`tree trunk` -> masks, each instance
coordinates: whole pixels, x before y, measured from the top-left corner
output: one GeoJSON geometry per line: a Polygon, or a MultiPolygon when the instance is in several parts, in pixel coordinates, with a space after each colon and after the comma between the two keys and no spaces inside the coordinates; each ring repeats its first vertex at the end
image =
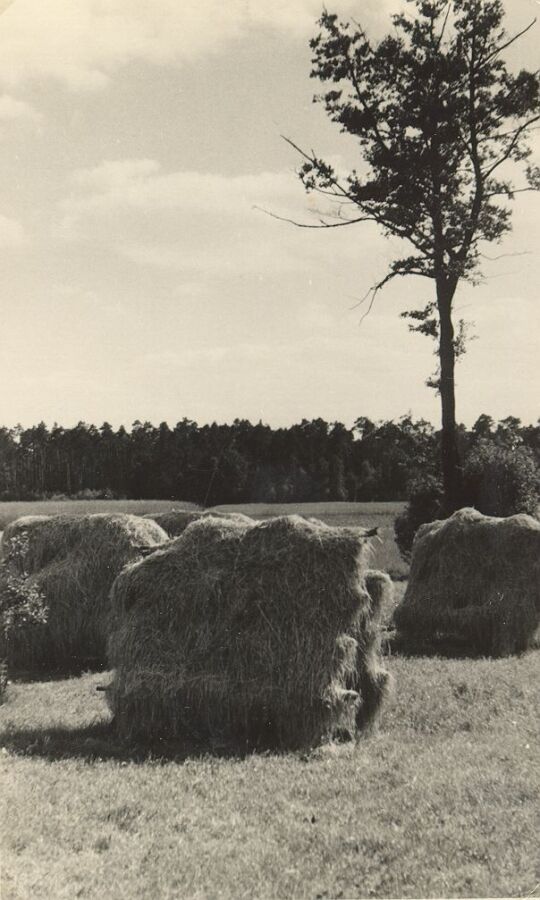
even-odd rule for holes
{"type": "Polygon", "coordinates": [[[455,409],[455,380],[454,376],[455,364],[454,330],[452,320],[452,300],[457,286],[446,283],[437,285],[437,303],[439,315],[439,349],[441,410],[442,416],[441,455],[444,495],[444,514],[449,515],[461,506],[462,490],[462,472],[457,445],[455,409]]]}

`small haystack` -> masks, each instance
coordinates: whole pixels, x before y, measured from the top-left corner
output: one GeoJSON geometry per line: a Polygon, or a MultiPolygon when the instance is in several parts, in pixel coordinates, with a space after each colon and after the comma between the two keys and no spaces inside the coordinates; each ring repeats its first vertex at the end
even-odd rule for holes
{"type": "Polygon", "coordinates": [[[197,510],[173,509],[162,513],[145,514],[144,518],[150,518],[162,527],[171,538],[178,537],[192,523],[209,516],[235,520],[244,520],[248,522],[253,521],[241,513],[214,513],[210,510],[197,510]]]}
{"type": "Polygon", "coordinates": [[[17,669],[70,670],[103,665],[106,661],[106,646],[109,624],[109,593],[113,580],[125,564],[141,558],[143,552],[167,542],[168,536],[156,523],[129,514],[94,514],[81,516],[25,517],[10,524],[4,532],[3,543],[4,558],[0,566],[0,606],[8,611],[12,621],[7,640],[8,666],[17,669]],[[44,612],[40,622],[38,614],[42,608],[44,612]]]}
{"type": "Polygon", "coordinates": [[[454,513],[449,519],[425,524],[418,530],[413,546],[410,576],[406,592],[394,615],[394,620],[403,641],[427,641],[456,638],[472,650],[494,656],[500,656],[523,651],[536,644],[540,636],[540,522],[527,515],[498,518],[484,516],[473,509],[465,508],[454,513]]]}
{"type": "Polygon", "coordinates": [[[378,609],[365,588],[362,572],[370,544],[359,529],[335,528],[287,515],[258,524],[246,518],[226,519],[207,516],[200,519],[168,546],[124,570],[114,583],[112,593],[114,625],[109,646],[110,663],[116,670],[108,695],[119,733],[125,737],[181,737],[244,746],[302,747],[312,745],[333,734],[352,735],[374,722],[383,698],[388,675],[381,669],[378,651],[378,609]]]}

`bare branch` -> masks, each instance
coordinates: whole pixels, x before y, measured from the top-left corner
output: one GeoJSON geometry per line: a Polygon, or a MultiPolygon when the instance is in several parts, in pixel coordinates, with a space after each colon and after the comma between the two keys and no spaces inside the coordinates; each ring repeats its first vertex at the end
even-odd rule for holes
{"type": "Polygon", "coordinates": [[[540,120],[540,114],[522,124],[519,128],[517,128],[513,138],[504,154],[493,164],[491,166],[486,172],[482,173],[484,180],[488,178],[503,162],[507,160],[515,147],[520,136],[530,125],[540,120]]]}
{"type": "Polygon", "coordinates": [[[528,187],[517,189],[509,188],[505,190],[494,191],[485,194],[483,199],[486,199],[494,196],[505,195],[509,197],[516,193],[527,192],[533,191],[534,192],[538,192],[540,189],[540,187],[528,187]]]}
{"type": "Polygon", "coordinates": [[[367,300],[370,296],[374,288],[370,288],[362,298],[351,307],[350,308],[351,310],[359,307],[363,305],[367,300]]]}
{"type": "MultiPolygon", "coordinates": [[[[521,126],[517,126],[513,128],[506,132],[488,135],[480,142],[485,143],[493,141],[502,140],[509,137],[514,136],[521,126]]],[[[527,123],[527,125],[533,123],[534,119],[527,123]]],[[[534,131],[539,129],[531,129],[534,131]]]]}
{"type": "Polygon", "coordinates": [[[367,310],[365,311],[360,320],[359,324],[360,326],[366,317],[370,313],[372,309],[378,292],[381,289],[377,286],[372,288],[370,292],[372,294],[370,302],[367,310]]]}
{"type": "Polygon", "coordinates": [[[262,212],[267,215],[278,220],[292,224],[299,228],[318,229],[325,229],[342,227],[364,221],[376,221],[371,217],[367,216],[333,223],[327,223],[323,220],[319,218],[319,224],[301,223],[289,218],[277,214],[256,205],[255,204],[252,208],[262,212]]]}
{"type": "Polygon", "coordinates": [[[526,255],[530,255],[531,251],[524,251],[520,252],[505,253],[492,257],[487,255],[479,252],[479,256],[487,260],[491,261],[495,261],[499,260],[503,258],[521,256],[526,255]]]}
{"type": "Polygon", "coordinates": [[[531,29],[536,23],[537,19],[535,17],[523,30],[517,33],[506,42],[491,52],[485,59],[481,61],[479,68],[487,64],[488,62],[505,49],[513,44],[517,40],[531,29]]]}
{"type": "Polygon", "coordinates": [[[388,283],[395,277],[400,274],[404,274],[397,271],[390,271],[384,278],[370,289],[366,296],[367,297],[372,296],[368,307],[360,319],[359,325],[361,325],[364,320],[371,311],[377,295],[383,288],[388,283]]]}
{"type": "Polygon", "coordinates": [[[447,8],[446,15],[443,24],[436,46],[436,51],[438,52],[440,48],[444,35],[448,21],[449,16],[451,11],[451,4],[449,1],[447,8]]]}

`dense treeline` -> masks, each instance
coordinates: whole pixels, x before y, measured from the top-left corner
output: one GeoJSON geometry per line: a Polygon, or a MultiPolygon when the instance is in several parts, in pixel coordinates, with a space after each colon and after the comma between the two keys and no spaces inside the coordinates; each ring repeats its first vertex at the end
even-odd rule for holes
{"type": "MultiPolygon", "coordinates": [[[[81,422],[73,428],[40,424],[30,428],[0,428],[0,500],[38,499],[59,496],[118,497],[132,499],[183,499],[206,505],[239,502],[273,502],[329,500],[398,500],[406,498],[408,485],[417,477],[437,473],[439,464],[439,435],[428,422],[406,416],[396,421],[375,422],[360,417],[350,429],[338,422],[331,423],[318,419],[279,429],[238,419],[230,425],[199,425],[185,418],[172,429],[164,422],[157,427],[136,421],[130,431],[104,423],[100,428],[81,422]]],[[[496,425],[489,416],[482,415],[469,432],[462,426],[458,434],[464,455],[477,440],[491,440],[511,447],[526,446],[540,459],[540,425],[523,426],[519,420],[511,416],[496,425]]]]}

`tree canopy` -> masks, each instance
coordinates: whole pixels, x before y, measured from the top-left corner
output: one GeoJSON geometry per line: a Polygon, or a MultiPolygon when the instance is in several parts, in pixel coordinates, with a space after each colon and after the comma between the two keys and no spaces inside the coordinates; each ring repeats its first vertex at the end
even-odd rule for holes
{"type": "Polygon", "coordinates": [[[511,72],[501,54],[535,23],[526,24],[517,35],[508,35],[503,27],[504,9],[499,0],[408,0],[414,12],[392,16],[393,31],[375,44],[357,22],[340,22],[337,16],[325,11],[320,20],[320,32],[310,43],[314,53],[312,76],[330,88],[315,97],[335,123],[357,141],[362,165],[344,176],[322,159],[293,145],[305,158],[299,174],[308,192],[316,192],[336,203],[333,213],[306,227],[339,228],[367,221],[377,222],[385,234],[405,240],[409,250],[392,261],[388,273],[369,291],[370,307],[377,292],[394,277],[413,275],[433,280],[435,293],[421,309],[405,311],[413,329],[436,339],[440,370],[432,384],[440,391],[442,415],[442,466],[448,510],[459,506],[460,470],[456,439],[454,372],[455,360],[464,349],[465,323],[453,321],[453,297],[461,279],[476,283],[481,279],[481,247],[484,242],[500,241],[512,226],[510,202],[517,192],[540,189],[540,169],[530,164],[530,132],[540,118],[540,80],[538,72],[511,72]],[[521,179],[516,186],[512,177],[520,170],[521,179]]]}
{"type": "MultiPolygon", "coordinates": [[[[440,437],[428,421],[414,419],[409,415],[394,421],[373,421],[361,415],[351,428],[321,419],[306,420],[284,429],[237,419],[231,424],[200,425],[186,418],[173,425],[135,421],[130,430],[105,423],[100,427],[82,422],[71,428],[41,423],[33,427],[0,428],[0,501],[73,497],[80,498],[177,499],[212,505],[220,503],[343,500],[405,500],[410,482],[436,474],[440,437]]],[[[540,424],[525,426],[516,417],[509,417],[496,424],[491,417],[483,414],[469,432],[460,425],[459,438],[463,453],[485,441],[510,450],[522,447],[540,464],[540,424]]]]}

